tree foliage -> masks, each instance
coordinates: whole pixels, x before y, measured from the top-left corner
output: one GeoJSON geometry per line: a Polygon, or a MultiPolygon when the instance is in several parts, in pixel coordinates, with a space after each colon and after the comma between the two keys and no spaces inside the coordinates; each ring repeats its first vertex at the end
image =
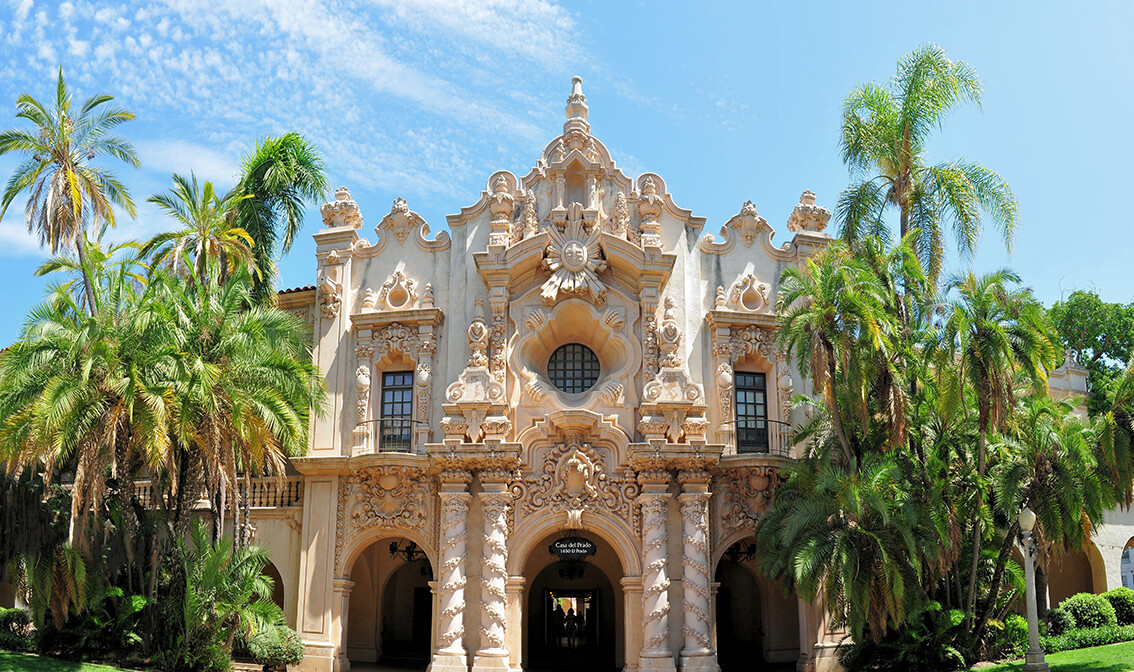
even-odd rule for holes
{"type": "Polygon", "coordinates": [[[929,43],[900,59],[895,76],[885,85],[869,83],[853,88],[844,101],[840,147],[843,160],[855,179],[839,196],[837,211],[841,237],[853,246],[870,238],[890,239],[890,227],[885,218],[887,209],[896,208],[899,215],[899,232],[902,239],[913,233],[912,246],[931,280],[936,281],[943,269],[949,232],[962,258],[972,258],[981,237],[985,214],[999,229],[1005,244],[1010,249],[1019,217],[1017,202],[1005,179],[978,163],[962,160],[930,164],[926,158],[926,149],[933,132],[940,129],[948,115],[960,104],[980,104],[982,85],[976,72],[967,62],[950,60],[942,48],[929,43]]]}
{"type": "Polygon", "coordinates": [[[1115,388],[1122,370],[1134,357],[1134,304],[1109,303],[1102,301],[1096,291],[1076,290],[1064,299],[1053,304],[1049,311],[1053,322],[1062,337],[1064,347],[1072,352],[1076,360],[1088,370],[1088,410],[1093,415],[1107,412],[1114,399],[1115,388]]]}

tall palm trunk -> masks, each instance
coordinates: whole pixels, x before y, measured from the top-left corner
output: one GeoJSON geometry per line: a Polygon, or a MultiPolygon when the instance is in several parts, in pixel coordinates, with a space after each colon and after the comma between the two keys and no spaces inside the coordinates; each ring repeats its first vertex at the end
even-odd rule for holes
{"type": "Polygon", "coordinates": [[[93,286],[93,281],[89,271],[88,260],[85,237],[85,232],[81,231],[76,234],[76,248],[80,263],[86,301],[88,309],[88,315],[93,316],[95,312],[96,301],[93,286]]]}
{"type": "Polygon", "coordinates": [[[825,391],[832,415],[834,426],[845,457],[849,466],[854,467],[858,466],[854,459],[838,406],[835,390],[835,382],[836,370],[833,346],[829,343],[825,343],[824,347],[827,354],[828,379],[825,391]]]}
{"type": "Polygon", "coordinates": [[[118,499],[124,534],[124,549],[126,554],[128,585],[132,591],[133,577],[135,566],[135,548],[138,526],[134,511],[133,500],[135,485],[135,478],[129,463],[129,446],[122,427],[116,428],[115,447],[115,466],[118,489],[118,499]]]}
{"type": "Polygon", "coordinates": [[[978,472],[979,476],[977,510],[973,523],[973,548],[970,571],[969,586],[969,594],[966,603],[966,610],[971,618],[976,596],[976,587],[978,568],[981,549],[982,525],[980,514],[980,510],[983,506],[984,483],[983,483],[986,464],[986,440],[987,412],[982,409],[981,413],[978,446],[979,453],[978,462],[978,472]]]}

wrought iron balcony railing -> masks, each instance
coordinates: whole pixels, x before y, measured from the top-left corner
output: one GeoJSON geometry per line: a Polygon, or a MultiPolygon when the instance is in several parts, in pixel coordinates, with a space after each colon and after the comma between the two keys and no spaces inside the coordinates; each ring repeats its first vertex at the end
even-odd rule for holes
{"type": "MultiPolygon", "coordinates": [[[[397,452],[406,453],[413,452],[414,434],[415,425],[424,425],[422,422],[403,417],[394,418],[379,418],[359,423],[359,427],[370,425],[374,426],[373,433],[373,452],[397,452]]],[[[359,454],[357,447],[354,454],[359,454]]]]}
{"type": "Polygon", "coordinates": [[[791,428],[790,424],[782,421],[768,419],[746,418],[725,423],[732,426],[734,431],[737,454],[771,454],[783,456],[789,456],[791,445],[789,437],[791,428]]]}

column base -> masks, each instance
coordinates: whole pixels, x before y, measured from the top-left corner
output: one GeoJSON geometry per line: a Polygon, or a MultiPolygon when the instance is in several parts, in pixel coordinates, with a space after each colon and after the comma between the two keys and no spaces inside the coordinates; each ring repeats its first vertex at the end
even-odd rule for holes
{"type": "Polygon", "coordinates": [[[478,652],[475,654],[472,667],[473,672],[510,672],[510,658],[506,649],[478,652]]]}
{"type": "Polygon", "coordinates": [[[1025,663],[1023,667],[1023,672],[1049,672],[1049,666],[1044,659],[1044,654],[1040,653],[1034,654],[1030,653],[1025,655],[1025,663]]]}
{"type": "Polygon", "coordinates": [[[333,647],[324,643],[313,643],[305,642],[305,651],[303,661],[295,668],[301,672],[334,672],[339,662],[339,657],[335,655],[333,647]]]}
{"type": "Polygon", "coordinates": [[[468,667],[467,654],[463,653],[438,652],[433,654],[432,660],[426,672],[468,672],[468,667]]]}
{"type": "Polygon", "coordinates": [[[676,667],[674,663],[673,656],[667,653],[653,655],[644,653],[640,656],[638,668],[640,672],[654,671],[661,672],[676,672],[676,667]]]}
{"type": "Polygon", "coordinates": [[[707,652],[690,655],[681,655],[680,668],[683,672],[720,672],[720,668],[715,656],[712,652],[707,652]]]}

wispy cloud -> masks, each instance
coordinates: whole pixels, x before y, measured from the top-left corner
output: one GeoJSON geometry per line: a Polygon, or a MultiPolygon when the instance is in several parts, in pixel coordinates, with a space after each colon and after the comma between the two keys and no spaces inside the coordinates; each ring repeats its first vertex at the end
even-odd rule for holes
{"type": "Polygon", "coordinates": [[[146,140],[135,143],[142,164],[150,171],[172,174],[176,173],[186,175],[193,173],[202,181],[207,180],[224,187],[233,186],[239,168],[237,159],[209,146],[182,140],[172,139],[168,140],[146,140]]]}
{"type": "Polygon", "coordinates": [[[585,60],[586,49],[577,42],[576,20],[565,7],[547,0],[193,0],[145,0],[136,4],[0,0],[0,103],[26,91],[47,98],[55,69],[61,62],[69,81],[84,94],[105,90],[138,114],[139,122],[128,130],[139,147],[148,182],[164,185],[170,172],[189,172],[222,183],[234,173],[239,155],[253,139],[297,129],[320,145],[335,181],[350,181],[356,190],[396,190],[413,197],[477,192],[486,173],[509,161],[528,160],[548,140],[546,83],[550,78],[565,88],[564,62],[585,60]]]}

